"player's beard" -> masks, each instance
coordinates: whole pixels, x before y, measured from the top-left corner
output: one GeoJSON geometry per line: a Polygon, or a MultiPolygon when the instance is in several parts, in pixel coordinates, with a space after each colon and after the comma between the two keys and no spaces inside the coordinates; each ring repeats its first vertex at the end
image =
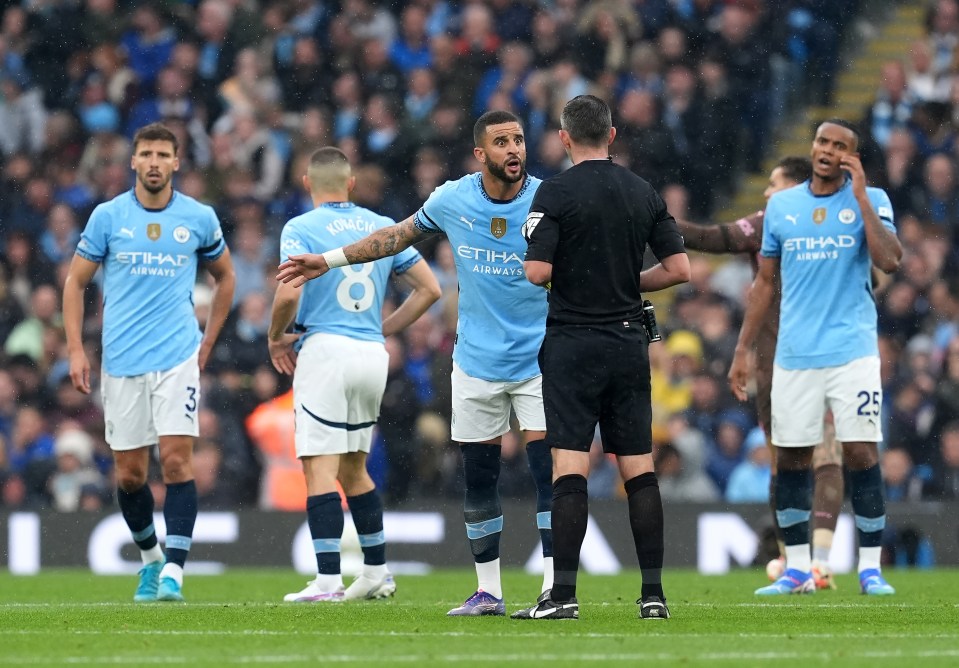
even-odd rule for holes
{"type": "Polygon", "coordinates": [[[138,178],[140,182],[146,191],[154,195],[158,194],[164,191],[170,183],[172,176],[172,174],[166,178],[161,180],[155,185],[151,185],[146,176],[138,178]]]}
{"type": "Polygon", "coordinates": [[[500,164],[490,161],[487,162],[487,168],[491,175],[505,183],[516,183],[522,180],[526,175],[526,164],[525,160],[520,159],[520,169],[516,177],[514,177],[508,174],[505,167],[505,162],[500,164]]]}

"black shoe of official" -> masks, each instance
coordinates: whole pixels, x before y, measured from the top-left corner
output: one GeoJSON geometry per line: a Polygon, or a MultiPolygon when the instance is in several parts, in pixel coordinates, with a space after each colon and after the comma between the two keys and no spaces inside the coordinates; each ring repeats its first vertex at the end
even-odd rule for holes
{"type": "Polygon", "coordinates": [[[551,591],[547,590],[541,594],[537,600],[537,604],[529,608],[517,611],[511,615],[511,619],[579,619],[578,603],[575,597],[565,602],[555,602],[549,598],[551,591]]]}
{"type": "Polygon", "coordinates": [[[547,589],[539,595],[539,597],[535,600],[537,605],[530,608],[521,609],[516,611],[509,616],[513,619],[529,619],[529,612],[537,607],[541,603],[549,599],[551,593],[551,589],[547,589]]]}
{"type": "Polygon", "coordinates": [[[647,596],[636,601],[639,606],[639,617],[643,619],[670,619],[670,614],[664,599],[657,596],[647,596]]]}

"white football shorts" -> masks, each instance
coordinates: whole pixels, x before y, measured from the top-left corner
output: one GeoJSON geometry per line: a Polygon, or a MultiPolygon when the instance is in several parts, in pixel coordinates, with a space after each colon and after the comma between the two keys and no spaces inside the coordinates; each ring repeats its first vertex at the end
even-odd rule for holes
{"type": "Polygon", "coordinates": [[[452,390],[452,413],[451,436],[455,442],[481,442],[494,439],[509,431],[511,408],[515,413],[521,429],[528,431],[545,431],[546,425],[542,394],[542,376],[538,375],[530,379],[516,382],[496,382],[470,377],[454,362],[451,378],[452,390]]]}
{"type": "Polygon", "coordinates": [[[298,457],[344,454],[359,451],[369,453],[371,445],[373,428],[379,416],[380,407],[387,380],[389,355],[381,342],[356,340],[345,336],[318,332],[307,338],[298,354],[293,382],[295,417],[295,449],[298,457]]]}
{"type": "Polygon", "coordinates": [[[771,393],[772,409],[772,443],[780,447],[803,447],[819,445],[824,439],[823,423],[826,409],[831,409],[834,417],[836,440],[842,443],[855,442],[878,442],[882,440],[881,419],[882,391],[880,375],[880,360],[877,356],[859,358],[837,367],[796,370],[790,370],[774,365],[771,393]]]}
{"type": "Polygon", "coordinates": [[[101,394],[106,425],[105,440],[114,451],[124,451],[157,444],[160,436],[183,435],[197,437],[199,433],[198,410],[200,399],[200,376],[197,350],[186,360],[172,369],[125,377],[112,376],[102,371],[101,394]]]}

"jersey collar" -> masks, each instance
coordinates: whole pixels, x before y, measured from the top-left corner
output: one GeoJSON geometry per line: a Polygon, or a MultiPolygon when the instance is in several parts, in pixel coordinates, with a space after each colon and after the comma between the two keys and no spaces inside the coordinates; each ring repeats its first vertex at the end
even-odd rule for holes
{"type": "Polygon", "coordinates": [[[508,200],[502,200],[493,198],[487,193],[483,184],[482,176],[482,172],[476,172],[474,175],[479,189],[485,199],[489,202],[496,204],[506,204],[515,201],[523,196],[529,187],[531,179],[528,173],[524,176],[524,181],[522,186],[515,196],[508,200]]]}
{"type": "Polygon", "coordinates": [[[135,193],[135,188],[130,188],[130,194],[136,205],[145,211],[152,213],[156,213],[161,212],[171,207],[178,195],[177,191],[173,188],[171,197],[167,205],[161,208],[149,208],[144,206],[138,199],[135,193]]]}
{"type": "Polygon", "coordinates": [[[320,204],[321,207],[338,209],[342,209],[351,208],[357,205],[352,202],[347,201],[345,202],[325,202],[320,204]]]}
{"type": "Polygon", "coordinates": [[[831,197],[850,187],[852,182],[850,177],[846,176],[840,188],[831,193],[818,195],[812,192],[811,187],[811,178],[805,182],[805,187],[808,194],[817,198],[826,198],[831,197]]]}

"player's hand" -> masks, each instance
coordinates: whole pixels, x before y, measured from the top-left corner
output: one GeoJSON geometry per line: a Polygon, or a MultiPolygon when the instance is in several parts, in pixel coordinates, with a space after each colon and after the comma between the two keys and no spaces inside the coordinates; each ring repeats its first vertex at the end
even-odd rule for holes
{"type": "Polygon", "coordinates": [[[289,256],[288,260],[279,265],[278,269],[277,280],[284,283],[288,283],[295,287],[300,287],[308,281],[323,275],[329,270],[325,258],[320,254],[303,254],[289,256]]]}
{"type": "Polygon", "coordinates": [[[293,345],[301,336],[301,334],[284,334],[279,340],[269,340],[268,344],[271,360],[274,367],[277,371],[283,374],[290,375],[294,373],[297,358],[297,354],[293,349],[293,345]]]}
{"type": "Polygon", "coordinates": [[[745,354],[736,353],[734,356],[728,375],[728,382],[730,389],[735,397],[740,401],[745,401],[749,398],[746,389],[748,377],[748,362],[745,354]]]}
{"type": "Polygon", "coordinates": [[[207,362],[208,362],[213,346],[213,342],[207,342],[204,338],[201,342],[198,352],[198,366],[201,373],[205,368],[207,362]]]}
{"type": "Polygon", "coordinates": [[[866,176],[859,156],[855,154],[846,154],[840,160],[839,164],[841,169],[849,173],[852,180],[853,189],[855,193],[864,193],[866,186],[866,176]]]}
{"type": "Polygon", "coordinates": [[[74,387],[79,391],[85,394],[91,394],[90,375],[90,367],[88,359],[85,353],[82,350],[76,353],[71,353],[69,359],[69,374],[74,387]]]}

